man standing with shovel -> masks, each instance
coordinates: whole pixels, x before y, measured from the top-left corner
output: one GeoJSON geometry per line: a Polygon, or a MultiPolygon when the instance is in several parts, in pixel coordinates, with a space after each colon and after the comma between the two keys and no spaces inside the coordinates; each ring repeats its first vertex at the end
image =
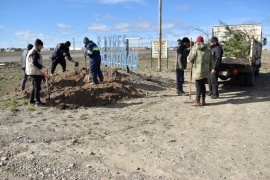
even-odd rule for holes
{"type": "Polygon", "coordinates": [[[209,75],[210,69],[212,65],[212,58],[210,50],[204,42],[204,40],[202,36],[198,36],[195,44],[192,48],[189,54],[188,58],[192,65],[192,76],[194,80],[195,78],[196,94],[196,99],[193,104],[193,106],[196,106],[205,105],[206,89],[205,84],[207,79],[209,75]]]}
{"type": "Polygon", "coordinates": [[[31,104],[35,104],[35,106],[43,106],[46,104],[42,102],[41,103],[40,97],[41,83],[44,76],[44,72],[41,70],[44,68],[43,63],[42,56],[40,53],[40,52],[43,47],[43,43],[40,39],[36,39],[35,44],[35,46],[31,49],[27,55],[26,62],[26,68],[25,70],[26,74],[30,76],[32,80],[33,87],[31,92],[30,95],[29,105],[31,104]]]}
{"type": "Polygon", "coordinates": [[[101,62],[101,58],[99,48],[93,41],[90,41],[86,36],[83,41],[83,42],[85,45],[86,51],[84,55],[87,56],[89,56],[90,60],[90,72],[93,82],[90,83],[90,85],[96,85],[100,82],[104,81],[103,80],[103,76],[102,72],[100,68],[101,62]],[[98,81],[97,77],[99,77],[99,82],[98,81]]]}

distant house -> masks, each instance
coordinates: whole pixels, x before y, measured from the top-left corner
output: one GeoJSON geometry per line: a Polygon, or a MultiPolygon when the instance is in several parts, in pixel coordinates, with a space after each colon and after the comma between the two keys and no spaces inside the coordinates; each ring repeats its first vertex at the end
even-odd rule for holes
{"type": "Polygon", "coordinates": [[[4,48],[0,48],[0,52],[4,52],[6,50],[4,48]]]}
{"type": "Polygon", "coordinates": [[[8,48],[4,50],[6,51],[4,52],[9,52],[20,51],[23,49],[19,48],[8,48]]]}

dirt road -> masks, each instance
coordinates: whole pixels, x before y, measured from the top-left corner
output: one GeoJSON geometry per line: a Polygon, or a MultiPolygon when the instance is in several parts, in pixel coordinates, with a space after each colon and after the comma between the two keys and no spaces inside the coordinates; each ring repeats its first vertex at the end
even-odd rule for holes
{"type": "MultiPolygon", "coordinates": [[[[12,112],[7,109],[1,110],[0,123],[0,179],[152,179],[270,179],[270,110],[270,97],[269,93],[270,87],[270,65],[269,56],[264,56],[260,77],[257,78],[255,87],[245,87],[237,86],[230,82],[220,82],[220,98],[215,100],[208,98],[206,100],[207,105],[202,107],[191,107],[189,96],[176,96],[174,85],[175,75],[172,70],[166,70],[162,72],[144,71],[153,77],[153,81],[145,82],[141,80],[134,82],[135,86],[144,90],[146,97],[134,99],[105,106],[70,110],[59,110],[55,108],[39,108],[32,111],[26,106],[21,106],[18,112],[12,112]]],[[[188,83],[186,83],[183,90],[188,91],[188,83]]],[[[188,80],[188,69],[185,74],[188,80]]],[[[191,91],[194,93],[194,83],[191,91]]]]}

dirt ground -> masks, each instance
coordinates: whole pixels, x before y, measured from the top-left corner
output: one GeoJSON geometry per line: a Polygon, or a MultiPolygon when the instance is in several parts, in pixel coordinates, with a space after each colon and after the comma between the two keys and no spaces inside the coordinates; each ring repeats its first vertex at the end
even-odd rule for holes
{"type": "MultiPolygon", "coordinates": [[[[115,86],[123,85],[139,96],[116,99],[116,103],[112,102],[101,104],[95,102],[88,107],[84,107],[62,110],[56,106],[30,109],[27,105],[20,105],[16,111],[12,111],[8,108],[0,108],[0,179],[125,179],[270,179],[270,103],[270,83],[270,52],[263,51],[262,67],[254,87],[237,86],[233,81],[220,81],[220,98],[213,100],[207,97],[206,106],[192,107],[189,96],[177,96],[175,89],[175,73],[172,66],[175,54],[175,50],[170,56],[170,64],[169,69],[163,68],[162,72],[158,72],[153,68],[149,68],[150,62],[144,54],[140,55],[139,67],[138,71],[127,74],[122,71],[102,69],[108,74],[104,84],[119,83],[115,86]],[[143,77],[150,77],[152,81],[145,81],[143,77]],[[122,77],[120,81],[109,77],[122,77]],[[112,76],[114,72],[119,72],[118,76],[112,76]]],[[[184,90],[189,92],[189,70],[186,69],[184,90]]],[[[50,81],[55,85],[65,78],[64,74],[60,74],[50,81]]],[[[89,95],[97,90],[92,89],[85,83],[82,87],[89,95]]],[[[1,102],[8,101],[10,92],[1,98],[1,102]]],[[[52,92],[52,99],[56,105],[59,102],[54,99],[57,95],[52,92]]],[[[194,99],[195,88],[192,84],[192,99],[194,99]]],[[[69,75],[77,71],[69,69],[69,75]]],[[[86,96],[79,98],[83,103],[86,96]]],[[[66,87],[68,92],[74,87],[66,87]]],[[[107,96],[98,96],[107,100],[107,96]]],[[[6,82],[3,76],[1,83],[6,82]]],[[[66,99],[70,97],[66,92],[66,99]]],[[[107,90],[107,95],[112,90],[107,90]]],[[[16,93],[20,93],[17,88],[16,93]]]]}

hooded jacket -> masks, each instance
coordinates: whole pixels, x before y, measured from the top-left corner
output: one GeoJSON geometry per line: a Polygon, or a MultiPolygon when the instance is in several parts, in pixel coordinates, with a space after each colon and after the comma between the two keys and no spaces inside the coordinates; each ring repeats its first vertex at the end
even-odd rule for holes
{"type": "Polygon", "coordinates": [[[42,56],[38,50],[37,50],[36,47],[33,48],[28,52],[26,60],[26,67],[25,71],[27,75],[43,75],[43,72],[42,74],[41,70],[43,67],[43,63],[42,56]]]}
{"type": "Polygon", "coordinates": [[[178,45],[177,52],[177,56],[176,63],[175,65],[176,69],[186,69],[187,63],[187,57],[189,53],[189,51],[187,51],[187,47],[184,45],[180,45],[179,47],[178,45]]]}
{"type": "Polygon", "coordinates": [[[192,48],[188,57],[188,60],[193,64],[192,69],[192,75],[193,79],[198,80],[206,78],[208,78],[209,74],[211,70],[212,64],[212,58],[210,50],[204,43],[196,43],[192,48]]]}
{"type": "Polygon", "coordinates": [[[27,48],[26,50],[24,50],[22,55],[21,58],[21,68],[25,68],[26,66],[26,61],[27,55],[29,51],[27,48]]]}
{"type": "Polygon", "coordinates": [[[54,61],[57,59],[59,59],[61,61],[65,61],[65,56],[67,56],[67,57],[72,59],[70,54],[69,51],[69,47],[68,49],[65,45],[65,43],[59,43],[59,45],[58,43],[52,52],[50,56],[50,59],[54,61]]]}

